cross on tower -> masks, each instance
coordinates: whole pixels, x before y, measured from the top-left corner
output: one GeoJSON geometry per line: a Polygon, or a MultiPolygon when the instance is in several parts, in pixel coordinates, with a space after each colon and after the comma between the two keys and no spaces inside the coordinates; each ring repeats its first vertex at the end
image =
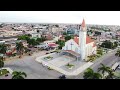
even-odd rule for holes
{"type": "Polygon", "coordinates": [[[71,42],[70,46],[71,44],[71,51],[72,49],[72,45],[75,45],[71,42]]]}

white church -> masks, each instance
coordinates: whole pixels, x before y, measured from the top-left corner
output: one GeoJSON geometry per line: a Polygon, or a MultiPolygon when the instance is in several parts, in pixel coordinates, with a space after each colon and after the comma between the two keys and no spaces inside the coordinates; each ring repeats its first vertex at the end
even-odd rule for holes
{"type": "Polygon", "coordinates": [[[85,24],[85,20],[83,19],[82,23],[79,29],[79,37],[77,36],[74,37],[74,39],[68,40],[69,41],[65,42],[65,45],[62,49],[63,52],[67,52],[72,54],[73,55],[77,57],[77,60],[79,58],[81,60],[86,60],[87,56],[89,56],[93,54],[96,54],[97,47],[94,40],[93,40],[88,36],[87,35],[87,28],[85,24]]]}

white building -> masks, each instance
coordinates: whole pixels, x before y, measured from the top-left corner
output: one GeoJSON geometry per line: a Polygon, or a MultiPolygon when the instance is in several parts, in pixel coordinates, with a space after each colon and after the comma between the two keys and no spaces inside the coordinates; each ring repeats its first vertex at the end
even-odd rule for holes
{"type": "Polygon", "coordinates": [[[33,39],[34,37],[37,38],[41,38],[41,33],[33,33],[31,34],[32,36],[33,39]]]}
{"type": "Polygon", "coordinates": [[[86,60],[87,56],[89,56],[93,54],[96,54],[96,50],[97,48],[95,43],[94,40],[93,40],[88,36],[87,35],[87,31],[85,30],[87,30],[84,19],[83,20],[82,25],[81,25],[79,33],[79,37],[75,36],[74,39],[68,40],[70,41],[65,42],[65,46],[61,49],[65,52],[66,51],[75,55],[78,57],[80,55],[81,60],[86,60]]]}
{"type": "Polygon", "coordinates": [[[6,41],[1,41],[0,39],[0,44],[6,43],[4,42],[6,41]]]}

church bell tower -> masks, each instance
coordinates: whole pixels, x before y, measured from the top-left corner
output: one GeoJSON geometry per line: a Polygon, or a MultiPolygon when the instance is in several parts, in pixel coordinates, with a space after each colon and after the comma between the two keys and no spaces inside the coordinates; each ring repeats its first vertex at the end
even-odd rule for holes
{"type": "Polygon", "coordinates": [[[85,23],[85,20],[83,19],[80,29],[79,34],[79,40],[80,50],[81,60],[85,60],[86,56],[86,38],[87,32],[85,31],[87,31],[85,23]]]}

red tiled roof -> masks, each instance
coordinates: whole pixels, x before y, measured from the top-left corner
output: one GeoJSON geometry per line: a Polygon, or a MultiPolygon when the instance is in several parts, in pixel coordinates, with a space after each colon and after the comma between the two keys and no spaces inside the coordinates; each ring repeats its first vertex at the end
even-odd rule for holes
{"type": "Polygon", "coordinates": [[[50,44],[47,45],[51,47],[56,47],[58,45],[54,43],[50,43],[50,44]]]}
{"type": "MultiPolygon", "coordinates": [[[[86,44],[93,42],[95,41],[93,40],[88,36],[86,36],[86,44]]],[[[74,37],[74,41],[78,44],[79,44],[79,37],[74,37]]]]}
{"type": "Polygon", "coordinates": [[[9,52],[6,52],[6,55],[10,55],[17,49],[13,48],[13,50],[9,52]]]}

